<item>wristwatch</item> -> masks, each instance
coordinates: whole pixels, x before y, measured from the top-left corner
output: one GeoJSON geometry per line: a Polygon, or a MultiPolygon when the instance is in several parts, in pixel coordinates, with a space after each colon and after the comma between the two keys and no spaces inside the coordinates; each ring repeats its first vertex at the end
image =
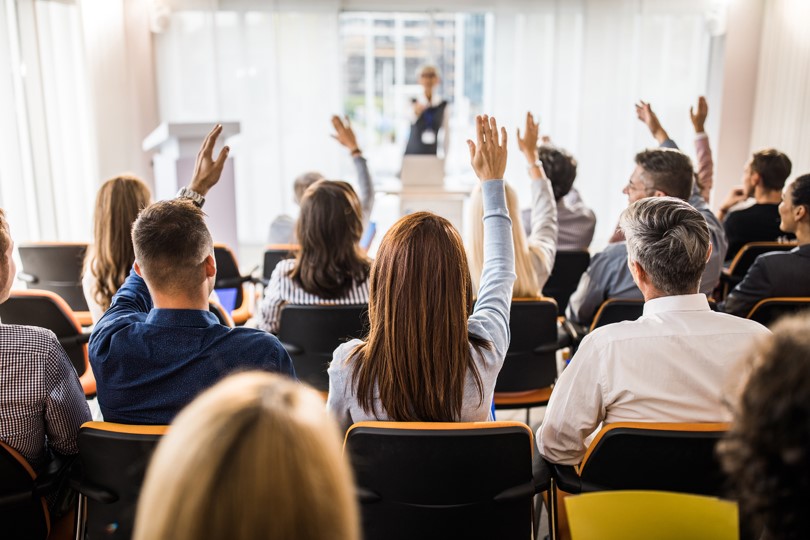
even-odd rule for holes
{"type": "Polygon", "coordinates": [[[527,168],[530,172],[535,167],[541,170],[542,172],[543,168],[543,164],[542,161],[538,159],[533,163],[528,165],[527,168]]]}
{"type": "Polygon", "coordinates": [[[183,187],[178,191],[177,196],[179,198],[186,198],[191,200],[194,204],[200,208],[204,205],[205,201],[205,197],[193,190],[187,187],[183,187]]]}

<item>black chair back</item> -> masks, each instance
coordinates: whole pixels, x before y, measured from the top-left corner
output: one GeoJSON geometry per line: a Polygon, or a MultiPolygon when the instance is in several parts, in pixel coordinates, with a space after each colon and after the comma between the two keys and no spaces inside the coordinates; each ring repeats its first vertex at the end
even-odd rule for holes
{"type": "Polygon", "coordinates": [[[273,271],[276,268],[277,264],[283,260],[293,258],[295,257],[295,253],[299,247],[296,245],[289,244],[291,245],[271,245],[265,250],[263,258],[263,268],[262,277],[268,283],[273,271]]]}
{"type": "Polygon", "coordinates": [[[344,451],[349,453],[361,499],[364,536],[365,540],[431,538],[530,539],[532,531],[532,497],[534,490],[532,475],[532,431],[525,425],[513,422],[439,424],[368,422],[354,425],[347,433],[344,451]]]}
{"type": "Polygon", "coordinates": [[[87,311],[88,307],[84,296],[81,282],[84,260],[88,244],[74,243],[38,244],[22,244],[18,246],[22,267],[19,278],[26,283],[27,288],[51,291],[63,298],[74,311],[87,311]]]}
{"type": "Polygon", "coordinates": [[[216,244],[214,247],[214,254],[217,267],[217,273],[214,288],[218,291],[224,291],[234,295],[234,306],[229,306],[224,300],[224,294],[223,299],[224,307],[235,309],[242,305],[243,301],[243,284],[251,279],[249,276],[242,276],[240,273],[237,260],[233,252],[229,247],[223,244],[216,244]]]}
{"type": "Polygon", "coordinates": [[[543,295],[554,298],[557,304],[559,315],[564,315],[570,297],[576,289],[582,275],[588,267],[590,260],[590,254],[586,251],[557,251],[553,268],[548,280],[543,288],[543,295]]]}
{"type": "Polygon", "coordinates": [[[607,325],[628,320],[637,320],[643,313],[644,300],[640,299],[636,300],[632,299],[607,299],[600,307],[595,316],[591,326],[591,330],[607,325]]]}
{"type": "Polygon", "coordinates": [[[24,458],[17,452],[4,443],[0,442],[0,529],[2,538],[9,540],[43,540],[48,537],[50,527],[49,514],[45,498],[35,494],[36,488],[36,474],[24,458]]]}
{"type": "Polygon", "coordinates": [[[327,391],[329,383],[327,370],[334,351],[339,345],[351,339],[365,337],[368,327],[368,305],[286,305],[281,311],[278,337],[293,361],[297,377],[320,391],[327,391]]]}
{"type": "Polygon", "coordinates": [[[556,358],[557,340],[557,306],[553,301],[536,299],[526,300],[514,299],[510,311],[510,332],[511,338],[503,367],[500,372],[496,383],[495,392],[522,392],[552,386],[557,376],[556,358]]]}
{"type": "Polygon", "coordinates": [[[780,297],[776,298],[766,298],[757,303],[752,309],[747,318],[769,327],[782,317],[806,311],[810,308],[810,297],[780,297]]]}
{"type": "Polygon", "coordinates": [[[79,473],[75,486],[81,494],[80,511],[86,512],[86,519],[83,523],[84,534],[79,537],[89,540],[113,538],[124,539],[132,538],[137,502],[148,464],[154,450],[166,430],[166,426],[134,426],[101,422],[88,422],[81,427],[78,438],[79,454],[79,473]]]}
{"type": "Polygon", "coordinates": [[[736,255],[729,266],[729,274],[732,276],[742,278],[754,263],[757,257],[765,253],[776,251],[788,251],[793,249],[798,246],[796,242],[787,243],[771,242],[751,242],[744,245],[736,255]]]}

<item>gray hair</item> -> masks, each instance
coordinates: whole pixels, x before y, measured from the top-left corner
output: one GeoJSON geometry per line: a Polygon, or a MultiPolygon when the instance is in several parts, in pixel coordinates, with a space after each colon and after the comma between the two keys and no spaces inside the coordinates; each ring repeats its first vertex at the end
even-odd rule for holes
{"type": "Polygon", "coordinates": [[[681,199],[670,197],[640,199],[629,206],[621,215],[620,226],[625,235],[629,260],[637,262],[649,276],[654,287],[669,295],[693,294],[697,292],[702,274],[705,269],[710,242],[708,225],[703,215],[681,199]]]}
{"type": "Polygon", "coordinates": [[[324,176],[319,172],[311,171],[299,175],[294,181],[294,200],[299,206],[303,195],[307,188],[316,182],[324,179],[324,176]]]}

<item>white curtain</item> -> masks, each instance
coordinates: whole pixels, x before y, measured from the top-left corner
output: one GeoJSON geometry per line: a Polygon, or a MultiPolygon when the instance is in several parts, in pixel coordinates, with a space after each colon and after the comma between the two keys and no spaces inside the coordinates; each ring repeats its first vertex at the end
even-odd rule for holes
{"type": "MultiPolygon", "coordinates": [[[[709,2],[699,0],[674,3],[661,0],[551,0],[535,1],[513,0],[500,3],[496,13],[491,112],[509,127],[521,126],[527,110],[539,115],[542,133],[549,134],[554,142],[572,152],[579,160],[576,185],[598,217],[597,232],[593,247],[600,248],[612,232],[620,213],[626,205],[626,198],[621,192],[634,167],[633,157],[637,151],[656,144],[646,129],[636,118],[633,105],[639,98],[651,102],[664,126],[685,152],[694,154],[692,129],[687,109],[706,90],[709,65],[709,36],[705,23],[705,15],[709,2]]],[[[523,158],[513,145],[507,175],[527,201],[529,192],[523,158]]]]}
{"type": "Polygon", "coordinates": [[[807,26],[810,19],[810,3],[806,0],[772,0],[766,3],[751,145],[752,150],[772,146],[786,153],[792,161],[792,178],[810,173],[810,91],[810,31],[807,26]]]}
{"type": "Polygon", "coordinates": [[[333,178],[349,159],[330,138],[332,114],[340,114],[340,61],[338,43],[338,2],[321,2],[283,5],[273,2],[218,1],[185,2],[175,6],[168,31],[155,37],[161,117],[163,121],[240,121],[242,133],[232,141],[232,155],[235,159],[239,241],[258,245],[266,240],[269,222],[278,214],[294,212],[292,182],[297,174],[316,169],[333,178]]]}

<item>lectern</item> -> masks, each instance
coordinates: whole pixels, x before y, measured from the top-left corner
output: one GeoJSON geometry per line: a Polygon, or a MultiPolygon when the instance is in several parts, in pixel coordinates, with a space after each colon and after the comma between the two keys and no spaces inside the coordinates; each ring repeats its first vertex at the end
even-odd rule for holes
{"type": "MultiPolygon", "coordinates": [[[[203,140],[217,121],[180,123],[168,122],[162,123],[142,141],[142,149],[147,152],[157,149],[158,153],[153,158],[153,169],[155,181],[155,200],[172,199],[181,187],[188,185],[192,177],[197,155],[203,140]]],[[[236,252],[238,248],[233,152],[231,153],[225,164],[220,180],[206,198],[204,210],[208,216],[207,222],[215,242],[227,243],[236,252]]],[[[241,125],[237,122],[219,122],[224,127],[214,150],[215,159],[228,139],[239,133],[241,125]]]]}

